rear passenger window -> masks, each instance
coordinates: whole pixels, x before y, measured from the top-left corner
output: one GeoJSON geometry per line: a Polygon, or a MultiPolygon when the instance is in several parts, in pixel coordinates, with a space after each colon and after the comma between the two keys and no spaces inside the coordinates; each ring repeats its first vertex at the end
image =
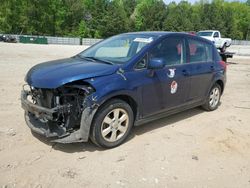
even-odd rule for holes
{"type": "Polygon", "coordinates": [[[164,40],[159,44],[150,52],[149,57],[150,58],[161,58],[165,60],[166,65],[172,65],[179,64],[183,63],[183,41],[181,38],[176,38],[172,37],[164,40]]]}
{"type": "Polygon", "coordinates": [[[189,44],[188,48],[189,56],[189,61],[190,63],[207,62],[211,62],[213,60],[212,55],[212,45],[199,41],[194,40],[190,39],[188,39],[188,44],[189,44]]]}
{"type": "Polygon", "coordinates": [[[205,44],[206,51],[207,61],[208,62],[212,62],[213,60],[213,46],[210,44],[205,44]]]}

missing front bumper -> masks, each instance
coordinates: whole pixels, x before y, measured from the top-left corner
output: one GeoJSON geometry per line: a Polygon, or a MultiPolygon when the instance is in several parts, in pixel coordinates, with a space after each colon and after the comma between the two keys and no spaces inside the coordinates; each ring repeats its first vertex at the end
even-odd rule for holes
{"type": "Polygon", "coordinates": [[[34,104],[27,99],[29,93],[25,91],[22,91],[21,96],[21,103],[22,107],[24,110],[33,114],[38,118],[40,119],[44,119],[48,120],[55,121],[59,114],[61,113],[70,112],[70,106],[66,105],[62,105],[52,108],[48,108],[42,107],[36,104],[34,104]]]}
{"type": "Polygon", "coordinates": [[[76,130],[67,131],[62,127],[56,125],[56,119],[60,113],[69,113],[71,107],[67,105],[63,105],[52,108],[47,108],[34,104],[27,99],[29,93],[25,91],[22,91],[21,98],[21,103],[22,107],[25,111],[25,119],[26,123],[31,130],[33,132],[37,133],[46,137],[46,138],[50,138],[51,143],[52,142],[65,143],[86,142],[88,141],[90,129],[93,117],[97,110],[97,106],[92,104],[93,101],[88,98],[85,99],[84,104],[84,110],[82,111],[80,124],[80,128],[76,130]],[[55,123],[54,126],[50,126],[45,122],[43,120],[51,121],[55,123]]]}

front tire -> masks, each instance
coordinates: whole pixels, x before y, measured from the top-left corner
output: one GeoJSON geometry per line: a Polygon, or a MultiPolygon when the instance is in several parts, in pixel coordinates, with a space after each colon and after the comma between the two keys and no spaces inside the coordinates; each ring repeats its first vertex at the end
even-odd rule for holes
{"type": "Polygon", "coordinates": [[[211,89],[208,96],[206,100],[206,103],[202,106],[205,110],[210,111],[216,110],[218,108],[220,101],[221,93],[221,89],[220,85],[216,83],[211,89]]]}
{"type": "Polygon", "coordinates": [[[100,107],[93,121],[91,135],[91,141],[98,146],[104,147],[107,148],[112,148],[118,146],[124,142],[128,136],[130,132],[133,125],[134,119],[134,115],[132,110],[129,104],[128,104],[122,100],[116,99],[112,99],[100,107]]]}

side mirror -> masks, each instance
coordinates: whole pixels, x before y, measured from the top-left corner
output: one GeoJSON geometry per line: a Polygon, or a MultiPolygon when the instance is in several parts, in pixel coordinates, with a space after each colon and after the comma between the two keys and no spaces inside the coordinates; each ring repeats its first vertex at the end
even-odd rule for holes
{"type": "Polygon", "coordinates": [[[149,60],[148,69],[153,69],[151,70],[159,69],[163,68],[165,66],[165,62],[164,59],[160,58],[153,58],[149,60]]]}

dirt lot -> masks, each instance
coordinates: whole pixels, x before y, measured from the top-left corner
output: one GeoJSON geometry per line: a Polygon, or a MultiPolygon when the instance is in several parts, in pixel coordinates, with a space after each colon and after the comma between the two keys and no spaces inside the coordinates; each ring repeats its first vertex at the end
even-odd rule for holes
{"type": "Polygon", "coordinates": [[[20,94],[26,72],[34,65],[44,61],[71,56],[84,48],[77,46],[50,46],[11,44],[0,43],[0,125],[0,187],[11,187],[37,188],[46,187],[137,187],[206,187],[223,188],[250,187],[250,57],[234,57],[228,67],[228,80],[220,108],[213,112],[205,112],[199,108],[194,109],[134,128],[130,137],[126,143],[117,148],[109,150],[102,150],[89,143],[72,144],[68,145],[52,144],[43,139],[33,135],[24,122],[23,111],[20,106],[20,94]]]}

